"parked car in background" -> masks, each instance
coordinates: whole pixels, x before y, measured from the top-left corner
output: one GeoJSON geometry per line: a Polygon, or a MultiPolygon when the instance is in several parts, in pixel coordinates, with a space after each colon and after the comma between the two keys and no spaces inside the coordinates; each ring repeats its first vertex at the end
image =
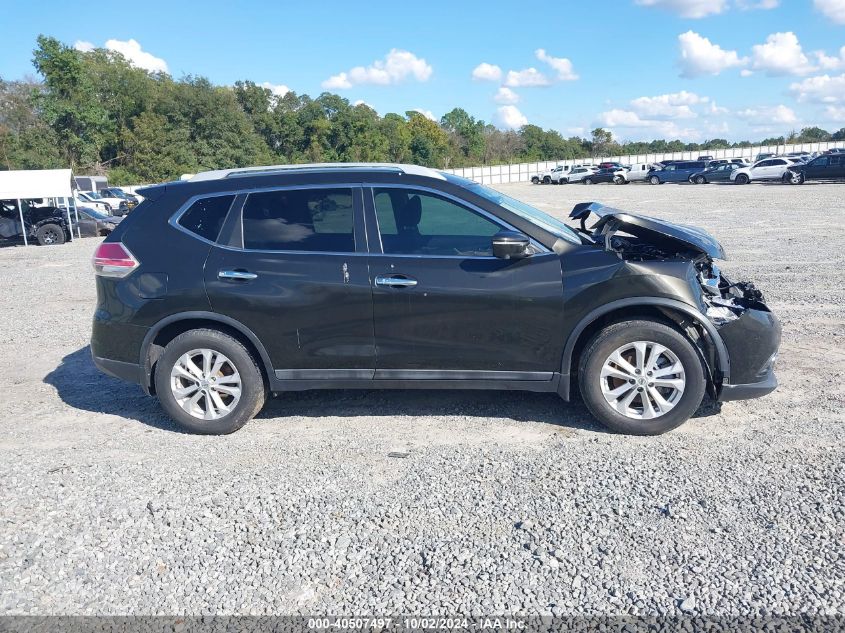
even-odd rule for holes
{"type": "Polygon", "coordinates": [[[827,150],[826,150],[825,154],[845,154],[845,148],[831,148],[827,150]]]}
{"type": "Polygon", "coordinates": [[[652,164],[644,163],[637,163],[617,172],[622,182],[617,184],[626,184],[630,182],[645,181],[647,178],[650,170],[653,166],[652,164]]]}
{"type": "Polygon", "coordinates": [[[110,214],[120,216],[126,215],[130,211],[126,201],[120,198],[110,197],[106,197],[97,192],[91,191],[86,192],[81,192],[77,195],[83,202],[83,206],[90,206],[104,211],[110,214]]]}
{"type": "Polygon", "coordinates": [[[754,161],[755,163],[772,157],[774,157],[777,155],[774,153],[770,153],[766,152],[768,153],[758,153],[754,161]]]}
{"type": "Polygon", "coordinates": [[[622,164],[618,162],[605,161],[607,162],[602,162],[598,164],[598,169],[606,169],[610,168],[617,169],[622,169],[626,167],[622,164]]]}
{"type": "Polygon", "coordinates": [[[81,237],[87,237],[104,236],[110,234],[117,226],[123,218],[119,216],[113,216],[106,213],[89,207],[77,206],[76,211],[79,215],[78,225],[72,208],[70,212],[71,220],[75,226],[79,226],[81,237]]]}
{"type": "Polygon", "coordinates": [[[25,231],[28,240],[33,240],[42,245],[49,245],[62,244],[72,239],[70,232],[66,213],[63,209],[53,206],[38,206],[30,200],[21,200],[22,215],[19,209],[17,200],[0,200],[0,237],[4,240],[16,240],[22,238],[25,231]],[[21,224],[21,214],[23,218],[23,228],[21,224]]]}
{"type": "Polygon", "coordinates": [[[806,161],[812,158],[812,153],[805,151],[797,151],[793,152],[790,152],[784,155],[788,158],[793,158],[799,160],[806,161]]]}
{"type": "Polygon", "coordinates": [[[795,184],[801,184],[809,180],[845,179],[845,153],[836,153],[834,154],[825,154],[817,157],[805,163],[794,165],[788,168],[787,176],[790,183],[795,184]]]}
{"type": "Polygon", "coordinates": [[[608,168],[601,168],[585,176],[582,181],[583,184],[588,185],[604,183],[612,183],[621,184],[625,182],[619,172],[627,171],[616,167],[610,167],[608,168]]]}
{"type": "Polygon", "coordinates": [[[569,173],[562,176],[560,180],[560,184],[566,184],[581,183],[589,175],[595,173],[596,169],[595,167],[588,167],[574,167],[569,173]]]}
{"type": "Polygon", "coordinates": [[[559,165],[554,168],[532,177],[531,182],[534,184],[552,184],[553,180],[557,180],[560,174],[565,172],[565,166],[559,165]],[[557,178],[553,178],[553,176],[557,176],[557,178]]]}
{"type": "Polygon", "coordinates": [[[758,161],[753,165],[737,169],[731,172],[729,179],[737,184],[747,184],[753,181],[780,180],[783,182],[789,182],[790,176],[787,172],[791,166],[801,163],[801,160],[782,157],[776,157],[758,161]]]}
{"type": "Polygon", "coordinates": [[[648,180],[651,184],[656,185],[671,182],[687,182],[691,174],[706,169],[706,162],[702,161],[680,161],[667,164],[663,164],[662,168],[651,171],[648,175],[648,180]]]}
{"type": "Polygon", "coordinates": [[[730,176],[733,171],[740,168],[739,165],[731,163],[724,163],[708,167],[707,169],[693,173],[689,177],[690,182],[696,184],[705,184],[713,182],[726,182],[730,180],[730,176]]]}
{"type": "Polygon", "coordinates": [[[106,176],[75,176],[74,181],[77,189],[81,191],[94,191],[96,192],[104,189],[108,187],[108,181],[106,176]]]}
{"type": "Polygon", "coordinates": [[[718,159],[710,161],[708,167],[712,167],[724,164],[734,164],[742,167],[747,166],[751,163],[742,158],[732,158],[730,159],[718,159]]]}
{"type": "Polygon", "coordinates": [[[342,164],[277,166],[199,173],[192,180],[144,188],[146,213],[129,215],[97,248],[93,261],[97,290],[90,349],[95,364],[108,374],[140,384],[178,424],[196,433],[223,434],[237,431],[261,410],[269,394],[301,389],[504,389],[556,393],[567,401],[577,392],[595,417],[611,429],[628,434],[655,435],[678,427],[698,409],[706,392],[718,401],[754,398],[770,393],[778,384],[773,370],[782,327],[752,283],[725,279],[714,260],[726,257],[721,244],[704,231],[589,203],[577,204],[570,215],[577,229],[525,203],[455,175],[413,165],[342,164]]]}
{"type": "Polygon", "coordinates": [[[714,157],[710,155],[703,155],[705,156],[700,156],[696,159],[699,161],[710,161],[714,160],[714,157]]]}
{"type": "Polygon", "coordinates": [[[117,198],[126,201],[129,210],[131,210],[140,203],[138,197],[133,194],[127,193],[118,187],[109,187],[99,192],[105,197],[117,198]]]}

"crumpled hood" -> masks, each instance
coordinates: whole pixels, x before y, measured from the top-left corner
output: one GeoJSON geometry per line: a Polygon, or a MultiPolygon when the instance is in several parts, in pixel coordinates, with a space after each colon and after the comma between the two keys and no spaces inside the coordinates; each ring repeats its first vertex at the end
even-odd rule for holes
{"type": "Polygon", "coordinates": [[[700,228],[677,224],[608,207],[596,202],[577,203],[568,217],[582,221],[582,228],[590,214],[596,215],[599,219],[590,229],[595,233],[606,229],[614,232],[620,230],[639,238],[648,241],[661,248],[689,250],[707,255],[714,259],[728,259],[721,244],[710,234],[700,228]]]}

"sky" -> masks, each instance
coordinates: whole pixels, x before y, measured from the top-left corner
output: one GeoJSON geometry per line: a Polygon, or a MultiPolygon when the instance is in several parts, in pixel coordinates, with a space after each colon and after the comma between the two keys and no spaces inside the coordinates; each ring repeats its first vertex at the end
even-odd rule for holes
{"type": "Polygon", "coordinates": [[[587,135],[597,125],[611,130],[617,140],[650,140],[654,138],[757,140],[813,125],[836,131],[845,126],[845,0],[571,0],[522,2],[430,1],[423,3],[377,0],[300,2],[246,0],[77,2],[0,0],[5,19],[0,74],[6,81],[36,75],[31,60],[37,34],[46,34],[84,50],[102,46],[123,53],[134,65],[179,76],[199,74],[222,86],[249,79],[282,94],[287,90],[316,96],[324,91],[336,92],[354,103],[362,101],[381,113],[419,110],[436,119],[456,106],[505,130],[529,123],[560,131],[564,136],[587,135]]]}

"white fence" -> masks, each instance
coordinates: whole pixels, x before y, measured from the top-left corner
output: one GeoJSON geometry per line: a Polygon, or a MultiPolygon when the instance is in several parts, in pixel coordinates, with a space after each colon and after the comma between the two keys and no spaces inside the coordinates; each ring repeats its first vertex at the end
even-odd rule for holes
{"type": "Polygon", "coordinates": [[[814,152],[821,152],[834,148],[845,148],[845,141],[761,146],[713,150],[704,149],[700,150],[669,153],[658,153],[588,158],[530,163],[450,169],[445,171],[473,180],[482,184],[499,184],[517,182],[530,182],[532,176],[539,175],[559,165],[570,166],[581,164],[597,164],[604,161],[615,161],[625,164],[654,163],[666,160],[695,160],[698,156],[707,155],[712,156],[716,159],[727,158],[744,158],[753,161],[759,153],[771,153],[782,154],[801,151],[814,152]]]}

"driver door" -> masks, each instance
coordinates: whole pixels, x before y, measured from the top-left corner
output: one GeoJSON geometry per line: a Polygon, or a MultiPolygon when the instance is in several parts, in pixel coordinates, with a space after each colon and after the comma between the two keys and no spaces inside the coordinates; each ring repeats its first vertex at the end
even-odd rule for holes
{"type": "Polygon", "coordinates": [[[524,259],[506,260],[492,256],[492,237],[501,230],[513,228],[480,209],[444,193],[420,188],[394,186],[364,190],[368,227],[372,227],[369,265],[372,287],[377,379],[549,380],[559,370],[563,306],[562,278],[560,257],[537,244],[537,253],[524,259]]]}

